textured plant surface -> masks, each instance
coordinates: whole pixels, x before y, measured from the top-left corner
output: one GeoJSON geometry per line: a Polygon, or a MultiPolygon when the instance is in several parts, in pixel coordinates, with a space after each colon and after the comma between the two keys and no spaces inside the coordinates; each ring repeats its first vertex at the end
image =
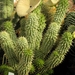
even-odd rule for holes
{"type": "Polygon", "coordinates": [[[23,16],[22,18],[17,15],[15,11],[16,11],[14,7],[13,0],[0,0],[0,46],[3,50],[6,55],[7,61],[8,59],[7,65],[1,65],[0,68],[0,72],[2,72],[5,74],[3,75],[8,75],[8,72],[14,72],[15,75],[50,75],[54,72],[53,69],[54,68],[60,64],[64,60],[65,56],[69,51],[70,47],[72,44],[75,37],[75,12],[73,12],[67,13],[68,9],[68,0],[59,0],[59,1],[56,5],[50,6],[52,7],[44,5],[42,0],[41,1],[38,7],[37,7],[31,12],[27,15],[23,16]]]}

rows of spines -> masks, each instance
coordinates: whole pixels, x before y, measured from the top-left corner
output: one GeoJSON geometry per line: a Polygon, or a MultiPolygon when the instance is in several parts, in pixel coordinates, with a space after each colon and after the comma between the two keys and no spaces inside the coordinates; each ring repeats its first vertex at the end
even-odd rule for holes
{"type": "Polygon", "coordinates": [[[0,1],[0,20],[4,19],[3,18],[2,15],[3,14],[2,9],[3,3],[4,2],[0,1]]]}
{"type": "Polygon", "coordinates": [[[15,48],[14,44],[9,35],[6,31],[2,31],[1,33],[0,31],[0,43],[1,47],[4,51],[7,57],[9,62],[12,67],[15,67],[18,62],[15,52],[16,51],[15,48]]]}
{"type": "Polygon", "coordinates": [[[2,19],[6,19],[10,17],[11,17],[12,13],[13,13],[14,5],[13,0],[0,0],[0,18],[2,19]]]}
{"type": "Polygon", "coordinates": [[[42,0],[40,4],[33,12],[36,13],[37,17],[38,17],[38,21],[39,25],[38,28],[38,32],[36,42],[36,50],[39,50],[41,40],[42,40],[44,30],[46,26],[46,22],[45,24],[46,20],[44,14],[42,12],[42,4],[43,6],[42,2],[42,0]]]}
{"type": "Polygon", "coordinates": [[[10,21],[6,21],[2,23],[1,30],[3,30],[9,33],[10,37],[14,42],[15,40],[16,42],[17,38],[14,28],[13,23],[10,21]],[[14,37],[13,38],[13,36],[14,36],[14,37]]]}
{"type": "Polygon", "coordinates": [[[66,15],[68,8],[68,3],[69,5],[68,0],[60,0],[58,3],[57,7],[56,8],[56,12],[54,16],[53,22],[57,22],[59,26],[61,24],[62,24],[63,21],[66,15]]]}
{"type": "Polygon", "coordinates": [[[46,53],[47,55],[50,49],[53,45],[54,41],[55,42],[58,35],[57,32],[59,28],[58,24],[54,22],[53,23],[52,22],[50,26],[47,31],[47,32],[44,37],[43,41],[38,53],[37,57],[42,58],[44,59],[46,55],[46,53]]]}
{"type": "Polygon", "coordinates": [[[68,0],[61,0],[59,1],[55,15],[54,16],[53,22],[49,25],[47,32],[45,34],[42,41],[42,44],[40,48],[40,55],[38,57],[44,59],[44,57],[47,55],[48,52],[50,52],[50,51],[54,45],[58,37],[58,34],[61,27],[61,24],[60,23],[62,23],[63,19],[64,19],[68,7],[68,0]],[[62,17],[61,16],[62,16],[62,17]],[[54,24],[55,24],[55,25],[54,24]],[[53,26],[54,25],[54,26],[53,26]],[[55,27],[54,27],[55,26],[55,27]],[[54,29],[53,28],[54,28],[54,29]],[[52,30],[53,29],[53,30],[52,30]],[[55,32],[55,33],[54,33],[55,32]],[[42,56],[42,57],[41,57],[42,56]]]}
{"type": "Polygon", "coordinates": [[[39,23],[38,23],[38,18],[37,18],[37,15],[35,13],[30,13],[30,15],[28,15],[28,17],[26,19],[24,18],[21,20],[21,33],[20,34],[21,34],[21,36],[25,36],[28,42],[29,46],[30,49],[34,50],[35,49],[35,43],[36,43],[37,35],[38,34],[38,26],[39,26],[39,23]],[[25,19],[25,20],[24,20],[25,19]]]}
{"type": "Polygon", "coordinates": [[[61,38],[59,43],[55,50],[53,51],[49,57],[45,62],[45,65],[41,72],[42,73],[46,72],[48,69],[51,69],[57,66],[64,60],[65,56],[69,50],[71,45],[72,45],[73,35],[72,36],[71,32],[67,32],[69,31],[65,32],[62,36],[62,38],[61,38]]]}
{"type": "Polygon", "coordinates": [[[27,41],[25,37],[20,37],[18,40],[18,50],[20,50],[16,53],[18,53],[19,61],[18,68],[17,66],[18,75],[28,75],[31,68],[31,66],[34,54],[33,55],[33,50],[29,49],[28,50],[28,45],[27,41]]]}
{"type": "Polygon", "coordinates": [[[70,25],[75,25],[75,12],[72,12],[68,13],[64,21],[64,23],[62,27],[62,31],[66,30],[70,25]]]}
{"type": "Polygon", "coordinates": [[[23,53],[25,52],[23,51],[28,49],[28,43],[26,38],[24,37],[19,37],[17,41],[17,50],[15,52],[18,59],[20,61],[22,57],[22,55],[25,55],[23,53]]]}

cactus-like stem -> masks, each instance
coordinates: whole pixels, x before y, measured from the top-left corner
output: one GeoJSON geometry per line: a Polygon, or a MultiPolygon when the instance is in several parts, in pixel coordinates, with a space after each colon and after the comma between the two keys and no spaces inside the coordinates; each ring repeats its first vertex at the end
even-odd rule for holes
{"type": "Polygon", "coordinates": [[[11,39],[12,39],[15,43],[17,39],[17,36],[16,36],[13,24],[11,21],[5,21],[7,22],[3,22],[2,27],[1,26],[2,30],[4,30],[9,33],[11,39]],[[13,38],[13,36],[14,36],[14,37],[13,38]]]}
{"type": "Polygon", "coordinates": [[[37,37],[38,31],[38,27],[39,25],[37,15],[34,13],[32,13],[28,16],[29,17],[24,20],[21,20],[21,34],[20,32],[21,36],[25,36],[28,42],[29,46],[30,49],[34,50],[35,49],[35,45],[37,37]]]}
{"type": "Polygon", "coordinates": [[[51,69],[55,67],[61,63],[64,59],[66,54],[69,50],[71,45],[72,45],[73,35],[69,32],[68,31],[63,34],[61,39],[57,47],[52,53],[49,58],[45,61],[45,65],[41,72],[42,73],[46,72],[48,69],[51,69]]]}
{"type": "Polygon", "coordinates": [[[33,59],[33,55],[34,55],[32,50],[28,49],[30,50],[25,50],[24,52],[24,56],[23,57],[20,61],[18,65],[17,71],[18,69],[18,75],[28,75],[31,68],[32,61],[33,59]]]}
{"type": "Polygon", "coordinates": [[[61,32],[67,29],[69,25],[70,26],[71,25],[75,25],[75,12],[72,12],[68,13],[64,21],[64,23],[62,27],[61,32]]]}
{"type": "Polygon", "coordinates": [[[34,55],[32,50],[28,49],[28,45],[27,41],[24,37],[20,37],[18,40],[18,45],[19,51],[16,53],[20,53],[18,54],[19,56],[19,63],[17,68],[18,74],[19,75],[28,75],[29,71],[30,71],[33,58],[34,55]]]}
{"type": "Polygon", "coordinates": [[[39,49],[41,40],[42,40],[43,34],[43,32],[46,26],[46,22],[45,24],[46,20],[44,14],[42,12],[42,4],[43,6],[42,2],[42,0],[40,4],[33,12],[36,13],[37,17],[38,17],[38,21],[39,25],[38,28],[38,32],[36,42],[36,53],[34,54],[38,55],[36,54],[38,49],[39,49]]]}
{"type": "Polygon", "coordinates": [[[17,42],[17,50],[15,51],[16,55],[19,60],[20,61],[24,52],[24,50],[27,50],[28,48],[28,43],[26,38],[24,37],[20,37],[17,42]],[[24,49],[23,50],[23,48],[24,48],[24,49]]]}
{"type": "Polygon", "coordinates": [[[44,58],[47,53],[48,55],[48,53],[50,49],[53,45],[54,41],[55,43],[58,35],[57,32],[59,28],[58,24],[54,22],[52,23],[51,23],[50,27],[48,29],[47,33],[46,33],[44,38],[43,41],[43,42],[39,51],[37,57],[42,58],[44,58]]]}
{"type": "Polygon", "coordinates": [[[2,48],[6,54],[7,57],[9,62],[12,67],[15,67],[18,62],[18,60],[15,54],[15,50],[16,52],[15,47],[12,40],[11,39],[9,35],[6,31],[2,31],[1,33],[0,31],[0,43],[2,48]]]}
{"type": "Polygon", "coordinates": [[[41,47],[40,48],[40,54],[37,56],[40,58],[44,59],[44,58],[51,50],[55,43],[57,39],[58,35],[61,25],[62,22],[65,16],[67,8],[68,8],[68,0],[60,0],[58,4],[58,6],[56,12],[54,16],[53,23],[50,24],[46,33],[44,36],[41,47]],[[55,22],[57,23],[54,23],[55,22]],[[54,26],[55,26],[55,27],[54,28],[54,26]],[[53,30],[52,31],[52,29],[53,29],[53,30]]]}
{"type": "Polygon", "coordinates": [[[16,42],[17,42],[17,38],[14,28],[13,23],[10,21],[6,21],[2,23],[1,27],[1,31],[7,31],[5,32],[9,33],[10,38],[12,39],[15,46],[17,45],[16,42]]]}
{"type": "Polygon", "coordinates": [[[9,18],[10,17],[11,17],[14,7],[14,3],[13,0],[0,0],[0,20],[9,18]]]}
{"type": "Polygon", "coordinates": [[[71,12],[69,13],[68,13],[65,19],[64,24],[67,28],[69,25],[75,25],[75,12],[71,12]]]}
{"type": "MultiPolygon", "coordinates": [[[[49,8],[46,7],[44,7],[43,0],[39,0],[40,1],[37,5],[38,0],[36,1],[32,0],[32,2],[29,0],[28,1],[22,0],[19,1],[16,8],[17,12],[16,14],[14,11],[14,16],[12,16],[13,11],[14,7],[13,4],[14,6],[13,0],[0,0],[0,35],[0,46],[4,51],[8,60],[8,64],[15,70],[17,75],[44,75],[53,73],[48,71],[50,71],[57,66],[64,60],[65,56],[69,50],[71,45],[73,41],[72,41],[75,37],[75,25],[74,27],[75,21],[74,23],[75,19],[74,18],[75,12],[70,13],[65,17],[68,7],[68,0],[57,0],[58,1],[59,1],[57,5],[55,6],[54,6],[54,11],[50,13],[49,13],[49,8]],[[17,27],[19,22],[20,27],[18,38],[17,37],[14,28],[13,24],[15,24],[17,27]],[[62,23],[64,20],[64,26],[62,26],[63,27],[65,26],[67,29],[62,32],[64,33],[60,34],[61,33],[60,28],[62,31],[61,27],[62,23]],[[22,5],[26,6],[26,4],[28,4],[27,7],[27,9],[26,7],[23,8],[22,6],[22,5]],[[20,18],[19,20],[19,16],[25,16],[25,18],[20,18]],[[20,7],[22,8],[22,9],[17,8],[20,7]],[[47,12],[46,10],[43,10],[47,8],[47,12]],[[26,8],[26,9],[25,11],[24,8],[26,8]],[[24,15],[29,14],[26,16],[24,15]],[[70,25],[72,26],[68,27],[70,25]],[[28,2],[26,3],[23,2],[28,2]],[[38,5],[39,3],[39,7],[38,5]],[[72,25],[70,24],[74,24],[72,25]],[[47,56],[47,60],[46,58],[47,56]],[[20,11],[21,10],[23,11],[20,11]],[[18,12],[19,11],[21,12],[18,12]],[[50,14],[52,15],[49,15],[50,14]]],[[[53,6],[54,5],[57,3],[56,0],[54,1],[55,0],[48,0],[47,5],[49,1],[51,4],[49,5],[53,6]]],[[[4,74],[7,75],[9,70],[5,71],[3,70],[4,74]]],[[[53,10],[53,9],[51,6],[50,9],[51,7],[50,11],[53,10]]],[[[4,68],[6,68],[5,65],[4,68]]],[[[2,71],[2,68],[0,68],[1,69],[2,71]]]]}
{"type": "Polygon", "coordinates": [[[32,12],[36,13],[36,16],[37,14],[39,25],[38,30],[41,34],[43,32],[45,27],[46,27],[46,22],[45,24],[46,20],[44,14],[42,12],[42,6],[43,4],[41,2],[40,5],[32,12]]]}
{"type": "Polygon", "coordinates": [[[59,25],[63,23],[62,22],[64,19],[66,15],[66,13],[68,9],[68,3],[69,5],[68,0],[60,0],[56,8],[56,12],[53,19],[53,22],[57,22],[59,25]]]}

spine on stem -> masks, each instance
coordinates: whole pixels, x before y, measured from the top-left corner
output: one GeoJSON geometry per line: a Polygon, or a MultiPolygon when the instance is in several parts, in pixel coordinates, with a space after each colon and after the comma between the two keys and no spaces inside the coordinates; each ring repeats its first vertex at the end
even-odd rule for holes
{"type": "Polygon", "coordinates": [[[37,57],[44,59],[46,55],[50,52],[56,41],[58,37],[59,29],[60,31],[61,24],[64,19],[68,6],[68,0],[60,0],[58,4],[57,9],[52,22],[49,26],[47,31],[44,36],[40,49],[40,53],[37,57]]]}
{"type": "Polygon", "coordinates": [[[2,31],[1,33],[0,31],[0,41],[1,47],[4,51],[5,52],[8,59],[8,63],[9,62],[11,66],[15,67],[18,62],[15,52],[15,50],[16,52],[15,47],[12,40],[11,39],[9,35],[6,31],[2,31]]]}
{"type": "Polygon", "coordinates": [[[0,20],[6,19],[11,17],[12,13],[13,13],[14,5],[14,1],[12,0],[0,0],[0,20]]]}
{"type": "Polygon", "coordinates": [[[25,36],[28,42],[29,46],[30,49],[34,50],[35,49],[35,45],[37,37],[38,31],[38,27],[39,25],[37,15],[34,13],[30,13],[30,15],[24,20],[23,18],[21,21],[21,34],[20,32],[21,36],[25,36]]]}
{"type": "Polygon", "coordinates": [[[45,65],[42,70],[41,73],[43,73],[47,71],[49,69],[51,69],[57,66],[64,60],[65,56],[69,50],[71,45],[72,45],[72,41],[74,38],[72,34],[71,33],[71,32],[66,31],[62,36],[62,38],[61,38],[57,47],[51,54],[47,60],[45,61],[45,65]]]}
{"type": "Polygon", "coordinates": [[[32,50],[28,48],[28,44],[26,38],[24,37],[20,37],[18,40],[18,49],[19,47],[17,54],[19,55],[17,55],[19,58],[19,63],[17,68],[18,74],[19,75],[28,75],[30,70],[31,70],[32,62],[34,54],[33,55],[33,50],[32,50]]]}

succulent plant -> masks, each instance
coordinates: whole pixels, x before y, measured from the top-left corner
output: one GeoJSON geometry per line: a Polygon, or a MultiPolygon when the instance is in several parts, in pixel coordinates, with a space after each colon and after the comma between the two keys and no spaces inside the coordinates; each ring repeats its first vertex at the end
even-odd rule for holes
{"type": "MultiPolygon", "coordinates": [[[[13,4],[13,0],[4,0],[2,1],[0,0],[0,24],[0,46],[3,50],[6,55],[6,56],[8,60],[8,65],[6,65],[12,67],[15,74],[15,71],[17,75],[50,75],[54,72],[53,69],[61,63],[62,63],[64,59],[66,54],[69,52],[70,46],[71,46],[73,41],[72,41],[75,37],[75,27],[74,23],[75,19],[75,12],[70,12],[72,13],[67,14],[68,4],[68,0],[60,0],[55,4],[54,4],[50,6],[54,6],[56,10],[55,11],[51,16],[48,14],[46,13],[49,13],[49,8],[48,11],[45,11],[43,0],[41,0],[40,4],[36,5],[36,8],[34,5],[38,3],[34,2],[33,2],[34,4],[32,4],[34,9],[34,10],[26,14],[29,14],[22,17],[17,15],[18,12],[18,10],[16,14],[13,4]],[[16,26],[18,26],[18,29],[16,29],[16,26]],[[61,35],[61,29],[63,33],[61,35]],[[13,15],[12,17],[12,13],[14,13],[13,15]],[[11,7],[11,11],[10,9],[11,7]],[[48,15],[48,19],[47,17],[48,15]],[[66,26],[66,30],[65,28],[66,26]],[[18,37],[17,35],[18,33],[18,37]]],[[[8,71],[10,71],[10,70],[6,71],[2,68],[0,68],[5,74],[8,74],[8,71]]],[[[48,7],[52,8],[48,5],[47,7],[48,7]]],[[[52,13],[51,10],[50,13],[52,13]]],[[[19,9],[18,6],[17,8],[19,9]]],[[[19,0],[21,1],[23,0],[19,0]]],[[[28,0],[30,1],[32,0],[28,0]]],[[[51,1],[53,0],[49,0],[51,1]]],[[[24,10],[23,8],[22,10],[24,10]]],[[[21,14],[21,11],[20,12],[21,14]]]]}

